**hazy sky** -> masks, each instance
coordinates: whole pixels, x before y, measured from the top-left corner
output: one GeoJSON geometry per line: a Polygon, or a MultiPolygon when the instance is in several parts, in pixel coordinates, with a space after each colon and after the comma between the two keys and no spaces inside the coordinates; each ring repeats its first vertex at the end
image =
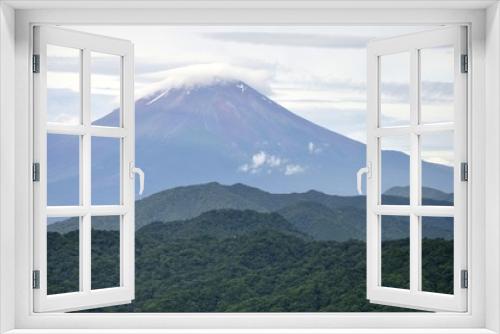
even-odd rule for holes
{"type": "MultiPolygon", "coordinates": [[[[136,95],[143,95],[145,91],[152,91],[166,83],[185,82],[187,77],[194,75],[205,79],[213,74],[232,77],[240,75],[241,79],[298,115],[327,128],[363,142],[366,142],[366,45],[370,40],[421,31],[431,27],[389,26],[367,27],[343,26],[134,26],[87,26],[69,28],[131,40],[135,46],[136,79],[136,95]]],[[[450,79],[446,71],[440,70],[443,62],[450,58],[449,49],[437,50],[431,60],[426,60],[425,88],[428,113],[444,120],[450,103],[450,79]]],[[[94,118],[99,118],[117,106],[119,79],[110,69],[109,62],[114,60],[95,56],[94,61],[92,86],[94,118]]],[[[400,57],[389,67],[383,68],[383,83],[387,104],[384,110],[389,123],[397,124],[408,97],[407,77],[402,69],[405,63],[404,57],[400,57]]],[[[71,109],[61,96],[68,96],[78,88],[71,84],[71,71],[58,65],[53,70],[49,86],[60,99],[59,107],[53,106],[57,113],[51,117],[57,118],[71,109]]],[[[442,162],[446,162],[445,153],[440,152],[442,162]]],[[[434,147],[431,151],[442,150],[434,147]]],[[[55,54],[64,57],[60,52],[55,54]]]]}

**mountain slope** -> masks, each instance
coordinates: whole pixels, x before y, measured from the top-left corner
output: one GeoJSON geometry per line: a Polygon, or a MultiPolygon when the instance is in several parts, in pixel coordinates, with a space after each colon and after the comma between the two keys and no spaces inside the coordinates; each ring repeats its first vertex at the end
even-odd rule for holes
{"type": "Polygon", "coordinates": [[[345,241],[351,239],[364,240],[365,234],[366,215],[364,210],[350,207],[333,210],[323,205],[316,202],[299,202],[276,211],[290,222],[300,231],[311,236],[316,240],[328,240],[345,241]]]}
{"type": "Polygon", "coordinates": [[[364,145],[302,119],[242,82],[220,82],[219,84],[188,89],[182,88],[157,93],[149,99],[142,99],[137,102],[137,163],[145,167],[150,179],[161,181],[147,185],[152,193],[167,187],[216,181],[226,183],[245,183],[273,192],[289,192],[316,189],[334,193],[345,194],[354,181],[344,178],[335,178],[327,189],[323,177],[327,177],[327,169],[335,164],[338,172],[345,175],[344,171],[363,166],[364,154],[364,145]],[[310,142],[324,150],[320,153],[312,155],[309,150],[310,142]],[[151,159],[161,157],[160,164],[151,164],[151,159]],[[165,176],[165,170],[175,172],[165,176]]]}
{"type": "MultiPolygon", "coordinates": [[[[453,193],[448,193],[429,187],[422,187],[422,197],[424,201],[433,201],[453,202],[453,193]]],[[[385,195],[390,196],[403,197],[408,198],[409,191],[409,187],[408,186],[404,187],[395,187],[391,188],[384,192],[385,195]]]]}
{"type": "MultiPolygon", "coordinates": [[[[266,205],[265,200],[256,200],[253,198],[247,198],[244,194],[232,193],[231,187],[212,182],[212,183],[169,189],[152,195],[136,202],[136,226],[139,228],[153,221],[170,221],[194,218],[207,211],[221,209],[236,209],[243,210],[247,209],[262,212],[267,212],[272,211],[272,207],[266,205]]],[[[271,194],[255,189],[260,192],[263,198],[268,198],[271,194]]],[[[249,191],[254,191],[248,187],[249,191]]]]}
{"type": "Polygon", "coordinates": [[[255,211],[247,210],[222,209],[205,212],[199,216],[188,220],[164,223],[160,222],[155,222],[146,226],[141,229],[141,233],[150,238],[158,240],[183,239],[193,239],[209,237],[218,239],[233,238],[237,236],[253,233],[265,230],[279,231],[284,234],[291,235],[304,239],[310,239],[307,235],[301,233],[290,223],[277,213],[260,213],[255,211]]]}
{"type": "MultiPolygon", "coordinates": [[[[227,184],[242,183],[276,193],[306,192],[311,189],[330,194],[355,195],[356,170],[365,165],[365,145],[310,122],[296,115],[241,81],[218,80],[210,84],[187,87],[182,86],[160,91],[136,101],[136,164],[146,172],[146,194],[152,194],[165,189],[214,181],[227,184]]],[[[117,152],[111,143],[102,138],[93,138],[93,201],[109,204],[111,198],[117,198],[113,182],[119,179],[119,170],[116,165],[117,152]]],[[[67,144],[49,141],[49,152],[56,152],[49,173],[50,197],[54,203],[67,203],[69,194],[79,194],[70,188],[78,185],[78,160],[67,160],[73,153],[67,144]]],[[[407,155],[394,151],[385,151],[383,155],[388,167],[386,171],[392,177],[384,180],[384,185],[387,189],[407,183],[407,155]]],[[[446,192],[451,190],[448,181],[451,169],[445,166],[424,163],[425,178],[439,189],[446,192]]],[[[114,124],[119,114],[117,110],[94,123],[98,125],[114,124]]]]}

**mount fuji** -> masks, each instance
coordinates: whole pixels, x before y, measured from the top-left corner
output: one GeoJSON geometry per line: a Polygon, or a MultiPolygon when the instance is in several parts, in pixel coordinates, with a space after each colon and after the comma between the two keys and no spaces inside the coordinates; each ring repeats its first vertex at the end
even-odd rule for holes
{"type": "MultiPolygon", "coordinates": [[[[158,90],[136,100],[136,165],[142,168],[146,175],[145,193],[150,194],[169,188],[215,181],[224,184],[242,183],[274,193],[305,192],[312,189],[331,194],[344,195],[354,195],[356,190],[356,171],[365,165],[366,152],[364,144],[317,125],[293,113],[241,80],[225,80],[219,79],[204,84],[184,85],[158,90]]],[[[98,203],[105,203],[117,192],[109,184],[111,178],[118,180],[119,174],[109,175],[117,154],[106,153],[106,144],[95,138],[95,144],[101,146],[93,163],[98,164],[92,177],[93,195],[98,203]]],[[[68,156],[63,153],[53,157],[56,161],[49,173],[49,180],[56,180],[50,184],[49,201],[64,202],[68,200],[67,188],[72,177],[67,171],[71,161],[62,162],[68,156]]],[[[383,158],[388,167],[384,174],[391,177],[384,180],[384,191],[395,186],[404,186],[408,184],[408,155],[394,151],[383,151],[383,158]]],[[[424,163],[424,172],[428,181],[434,188],[451,193],[449,179],[453,169],[443,165],[424,163]]],[[[115,110],[95,123],[104,126],[116,123],[120,113],[115,110]]],[[[51,145],[62,145],[48,141],[48,149],[51,153],[51,145]]]]}

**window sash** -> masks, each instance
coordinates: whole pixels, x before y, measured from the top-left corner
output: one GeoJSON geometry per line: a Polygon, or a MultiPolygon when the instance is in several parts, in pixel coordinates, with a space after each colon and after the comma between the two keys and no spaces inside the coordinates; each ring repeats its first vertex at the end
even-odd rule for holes
{"type": "Polygon", "coordinates": [[[34,249],[33,270],[40,270],[40,288],[33,290],[34,295],[33,304],[35,312],[62,311],[72,311],[98,307],[128,303],[134,298],[134,180],[129,171],[129,166],[134,162],[134,116],[133,79],[133,45],[128,41],[44,26],[36,26],[34,32],[34,54],[40,55],[40,72],[33,75],[34,86],[34,161],[40,164],[40,181],[34,183],[34,249]],[[47,107],[47,48],[48,44],[80,50],[80,63],[81,125],[70,125],[47,123],[46,119],[47,107]],[[75,292],[47,295],[47,217],[67,217],[79,217],[80,248],[79,253],[79,291],[75,292]],[[79,136],[80,146],[78,153],[80,157],[79,187],[80,199],[79,205],[71,206],[47,206],[47,134],[66,134],[79,136]],[[121,57],[121,126],[116,128],[91,125],[90,92],[90,62],[91,52],[99,52],[121,57]],[[91,290],[91,216],[108,216],[120,215],[120,286],[96,290],[91,290]],[[98,136],[121,139],[120,156],[120,205],[92,205],[91,154],[91,140],[93,136],[98,136]]]}
{"type": "Polygon", "coordinates": [[[467,161],[467,75],[461,73],[461,55],[467,53],[466,36],[466,27],[456,26],[371,42],[368,48],[368,123],[367,162],[372,168],[367,184],[367,296],[372,302],[387,305],[414,308],[435,311],[454,311],[465,312],[467,308],[467,289],[461,288],[460,272],[467,269],[467,183],[460,180],[460,164],[467,161]],[[419,50],[443,46],[454,46],[454,123],[426,124],[419,124],[419,97],[420,81],[419,50]],[[454,294],[450,295],[421,291],[421,219],[425,216],[454,217],[454,294]],[[454,206],[444,207],[421,205],[421,168],[419,138],[420,133],[454,130],[454,206]],[[380,112],[379,108],[380,56],[408,52],[410,56],[410,122],[409,126],[389,127],[380,127],[379,122],[380,112]],[[381,215],[398,215],[410,217],[410,290],[381,286],[381,215]],[[386,136],[408,134],[410,138],[410,205],[381,205],[380,139],[386,136]]]}

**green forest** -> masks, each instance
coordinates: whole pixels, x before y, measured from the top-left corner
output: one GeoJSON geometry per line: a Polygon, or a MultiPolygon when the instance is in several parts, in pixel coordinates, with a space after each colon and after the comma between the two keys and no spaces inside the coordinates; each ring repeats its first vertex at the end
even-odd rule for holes
{"type": "MultiPolygon", "coordinates": [[[[94,310],[100,312],[337,312],[402,311],[406,310],[372,304],[366,298],[366,246],[363,240],[350,239],[345,241],[323,240],[303,232],[278,213],[250,210],[218,209],[211,210],[193,218],[168,222],[153,222],[140,227],[136,232],[136,299],[130,304],[94,310]]],[[[64,232],[48,232],[48,294],[78,291],[78,230],[64,232]]],[[[453,283],[453,241],[442,237],[433,236],[422,240],[423,258],[423,289],[429,291],[452,293],[453,283]]],[[[115,230],[92,229],[92,289],[119,285],[119,232],[115,230]]],[[[402,238],[382,241],[382,282],[384,286],[407,288],[409,283],[409,239],[402,238]]]]}

